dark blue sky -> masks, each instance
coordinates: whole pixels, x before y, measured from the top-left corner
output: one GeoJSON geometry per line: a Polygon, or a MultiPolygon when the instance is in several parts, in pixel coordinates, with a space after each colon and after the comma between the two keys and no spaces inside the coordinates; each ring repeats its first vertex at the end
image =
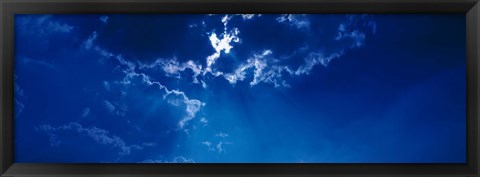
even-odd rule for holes
{"type": "Polygon", "coordinates": [[[466,159],[466,137],[465,14],[410,14],[346,15],[342,14],[292,15],[224,15],[107,15],[15,15],[15,162],[88,162],[92,163],[113,162],[123,163],[206,162],[369,163],[464,163],[466,159]]]}

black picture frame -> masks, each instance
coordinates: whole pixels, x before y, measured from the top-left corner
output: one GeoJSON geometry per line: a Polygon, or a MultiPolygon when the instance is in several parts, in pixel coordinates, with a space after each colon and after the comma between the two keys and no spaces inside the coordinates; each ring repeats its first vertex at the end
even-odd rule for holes
{"type": "Polygon", "coordinates": [[[479,167],[479,110],[480,102],[478,82],[480,72],[479,67],[480,45],[480,4],[478,0],[0,0],[1,25],[0,46],[0,117],[0,173],[2,177],[41,176],[168,176],[279,176],[285,177],[312,176],[440,176],[476,177],[480,176],[479,167]],[[14,163],[13,131],[14,105],[14,79],[13,75],[14,63],[14,14],[91,14],[107,13],[465,13],[467,34],[466,38],[467,66],[467,162],[463,164],[18,164],[14,163]]]}

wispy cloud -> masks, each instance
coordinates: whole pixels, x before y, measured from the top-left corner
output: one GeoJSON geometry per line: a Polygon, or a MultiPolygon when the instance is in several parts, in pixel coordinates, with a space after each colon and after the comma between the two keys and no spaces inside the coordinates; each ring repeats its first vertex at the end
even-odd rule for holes
{"type": "Polygon", "coordinates": [[[14,94],[15,98],[14,100],[15,104],[14,108],[15,114],[15,118],[19,117],[25,108],[25,104],[20,101],[24,99],[25,99],[25,92],[17,82],[18,77],[14,72],[14,94]]]}
{"type": "Polygon", "coordinates": [[[214,151],[215,149],[213,147],[211,142],[207,141],[203,141],[203,142],[200,143],[204,145],[208,148],[209,151],[214,151]]]}
{"type": "Polygon", "coordinates": [[[195,161],[193,159],[184,157],[185,156],[175,156],[177,157],[172,157],[174,158],[170,160],[162,159],[149,159],[139,162],[140,163],[195,163],[195,161]]]}
{"type": "Polygon", "coordinates": [[[35,16],[26,15],[22,15],[17,18],[20,25],[24,26],[21,28],[19,28],[30,35],[43,36],[55,33],[67,33],[71,32],[74,28],[74,27],[66,23],[62,23],[58,21],[53,19],[51,15],[44,15],[39,17],[35,15],[35,16]]]}
{"type": "Polygon", "coordinates": [[[277,22],[282,23],[289,24],[287,25],[293,26],[299,29],[306,29],[310,28],[310,22],[305,14],[285,14],[281,16],[277,18],[276,17],[277,22]]]}
{"type": "MultiPolygon", "coordinates": [[[[330,53],[326,53],[321,49],[312,48],[307,45],[302,47],[298,51],[308,54],[304,58],[304,64],[294,67],[278,61],[289,60],[290,58],[277,59],[272,55],[273,51],[269,50],[264,50],[259,53],[255,53],[243,63],[239,64],[233,72],[225,72],[212,68],[222,53],[227,54],[233,49],[232,43],[236,43],[240,42],[239,34],[240,32],[238,28],[232,27],[230,22],[235,16],[243,18],[247,20],[256,17],[252,14],[241,14],[237,15],[221,15],[220,19],[224,27],[224,32],[219,34],[214,32],[209,33],[208,39],[215,52],[206,57],[206,66],[191,60],[184,62],[180,62],[175,58],[166,59],[162,58],[156,60],[150,63],[145,63],[137,61],[133,62],[125,59],[120,55],[115,55],[100,47],[95,45],[94,42],[97,37],[96,31],[84,42],[84,49],[92,49],[105,58],[112,58],[118,61],[120,69],[125,75],[121,82],[126,87],[136,78],[140,80],[148,86],[156,85],[163,96],[163,99],[173,106],[184,107],[186,115],[178,122],[179,127],[183,129],[196,115],[206,103],[199,100],[189,98],[183,91],[176,89],[169,89],[158,81],[154,81],[151,77],[142,71],[152,69],[160,69],[166,76],[180,78],[183,72],[188,70],[193,72],[192,79],[194,83],[201,84],[203,88],[207,88],[207,84],[204,76],[209,73],[214,77],[222,77],[232,84],[246,80],[249,72],[253,77],[249,82],[250,86],[254,86],[262,83],[271,84],[275,87],[290,87],[289,83],[286,81],[286,77],[296,77],[310,74],[313,68],[318,65],[328,66],[331,61],[344,55],[347,50],[351,48],[364,46],[365,40],[365,35],[369,32],[376,32],[376,27],[375,22],[367,16],[359,15],[348,16],[345,22],[340,24],[338,28],[338,35],[331,40],[337,41],[351,39],[351,42],[339,47],[336,51],[330,53]]],[[[276,18],[277,22],[291,25],[297,28],[309,28],[310,22],[307,15],[301,14],[286,14],[276,18]]],[[[105,103],[107,108],[115,108],[115,105],[105,103]]],[[[199,121],[205,124],[207,121],[199,121]]]]}
{"type": "Polygon", "coordinates": [[[260,17],[263,15],[259,14],[240,14],[243,20],[250,20],[256,17],[260,17]]]}
{"type": "Polygon", "coordinates": [[[226,80],[228,80],[231,84],[235,84],[238,81],[244,81],[247,72],[253,72],[253,79],[250,83],[251,86],[254,86],[262,82],[272,84],[276,87],[284,86],[289,87],[288,83],[282,78],[282,73],[286,72],[291,74],[291,71],[288,66],[284,66],[276,65],[270,63],[276,60],[272,57],[271,58],[272,50],[266,50],[259,54],[253,54],[253,57],[249,58],[245,63],[240,65],[235,71],[236,72],[230,73],[222,74],[226,80]]]}
{"type": "Polygon", "coordinates": [[[357,47],[361,47],[365,44],[366,36],[367,33],[376,33],[377,27],[376,28],[376,23],[372,16],[368,15],[347,15],[347,20],[345,23],[341,23],[338,27],[338,32],[336,37],[334,38],[337,40],[345,40],[347,39],[352,40],[352,44],[350,47],[352,48],[357,47]]]}
{"type": "Polygon", "coordinates": [[[110,91],[111,89],[110,83],[107,81],[103,81],[103,85],[105,89],[105,90],[110,91]]]}
{"type": "Polygon", "coordinates": [[[200,84],[201,84],[196,77],[202,73],[203,69],[202,65],[198,64],[191,60],[187,61],[188,62],[182,63],[178,62],[176,58],[172,58],[174,59],[158,59],[155,61],[151,63],[147,64],[139,62],[139,69],[150,69],[161,68],[167,76],[173,76],[177,78],[180,78],[180,73],[188,69],[194,73],[192,77],[193,81],[193,83],[200,84]]]}
{"type": "Polygon", "coordinates": [[[206,104],[201,101],[196,99],[191,99],[183,92],[179,90],[172,89],[172,91],[158,81],[153,81],[149,76],[144,73],[137,73],[133,70],[130,70],[125,76],[121,82],[126,88],[135,80],[140,80],[144,84],[148,86],[156,86],[163,96],[163,99],[167,101],[171,105],[179,107],[185,107],[186,116],[185,116],[178,122],[179,128],[183,129],[188,122],[194,118],[199,110],[206,104]]]}
{"type": "Polygon", "coordinates": [[[305,63],[305,64],[300,66],[295,72],[295,75],[305,75],[303,74],[309,75],[314,66],[320,64],[326,67],[332,60],[340,57],[344,54],[343,50],[337,53],[333,53],[327,56],[324,55],[326,54],[319,52],[311,52],[305,59],[304,57],[305,63]]]}
{"type": "Polygon", "coordinates": [[[71,123],[63,125],[58,127],[54,127],[50,125],[44,124],[36,127],[35,130],[38,131],[42,131],[46,132],[50,139],[50,144],[53,146],[58,146],[62,141],[58,139],[58,133],[64,131],[74,131],[80,134],[86,135],[93,140],[98,143],[102,145],[107,145],[115,148],[119,150],[119,155],[129,155],[132,150],[141,150],[146,147],[151,147],[155,143],[150,143],[139,145],[127,145],[124,140],[117,136],[112,134],[108,131],[100,128],[95,127],[91,127],[85,128],[80,124],[75,122],[71,122],[71,123]]]}
{"type": "Polygon", "coordinates": [[[26,57],[19,57],[18,59],[20,60],[21,64],[32,64],[41,66],[47,68],[51,69],[55,69],[56,68],[54,64],[50,62],[43,60],[37,59],[33,59],[26,57]]]}
{"type": "Polygon", "coordinates": [[[201,124],[202,122],[204,126],[207,126],[208,124],[208,120],[204,117],[203,116],[200,120],[201,124]]]}
{"type": "Polygon", "coordinates": [[[299,76],[304,74],[309,75],[314,66],[320,64],[327,67],[330,62],[334,59],[339,58],[344,55],[347,50],[364,46],[366,39],[366,34],[376,32],[376,23],[372,16],[368,15],[347,15],[347,20],[339,25],[337,31],[338,31],[335,40],[338,41],[348,40],[345,46],[341,46],[336,52],[327,53],[315,51],[310,51],[307,57],[304,58],[305,64],[300,66],[295,72],[295,75],[299,76]]]}
{"type": "Polygon", "coordinates": [[[100,21],[106,24],[107,22],[108,24],[109,16],[101,16],[99,19],[100,21]]]}
{"type": "Polygon", "coordinates": [[[115,110],[115,106],[110,102],[106,100],[104,100],[104,103],[103,103],[105,107],[105,108],[108,112],[113,113],[115,110]]]}
{"type": "Polygon", "coordinates": [[[91,49],[93,45],[94,39],[95,41],[98,35],[96,31],[94,31],[83,43],[83,47],[86,49],[91,49]]]}
{"type": "MultiPolygon", "coordinates": [[[[139,68],[143,69],[148,68],[154,68],[160,66],[165,72],[169,72],[171,74],[190,69],[196,73],[199,73],[200,67],[192,61],[187,62],[180,65],[179,63],[174,61],[160,60],[150,64],[144,64],[139,62],[136,64],[133,62],[125,60],[121,55],[115,55],[95,45],[94,42],[97,36],[95,31],[84,43],[85,49],[92,49],[97,52],[102,56],[107,57],[112,57],[117,60],[119,65],[125,67],[122,71],[125,75],[120,83],[127,88],[131,84],[133,79],[139,78],[146,86],[156,85],[163,94],[163,98],[169,103],[175,106],[184,106],[186,114],[178,123],[179,127],[183,129],[187,123],[195,117],[197,112],[206,104],[201,101],[196,99],[191,99],[182,91],[173,89],[169,89],[158,81],[153,81],[147,74],[136,71],[135,68],[139,68]]],[[[108,111],[111,112],[115,111],[116,107],[110,102],[104,99],[104,104],[108,111]]]]}
{"type": "Polygon", "coordinates": [[[90,115],[90,108],[86,107],[88,108],[84,108],[82,111],[82,116],[81,114],[82,119],[84,117],[86,117],[90,115]]]}
{"type": "Polygon", "coordinates": [[[15,97],[14,101],[15,99],[15,117],[19,117],[25,108],[25,105],[17,99],[15,97]]]}
{"type": "Polygon", "coordinates": [[[230,136],[226,133],[222,132],[218,132],[218,133],[214,135],[217,137],[219,137],[224,138],[230,136]]]}
{"type": "Polygon", "coordinates": [[[233,143],[229,142],[225,142],[221,141],[217,143],[216,146],[215,146],[218,153],[221,154],[225,151],[225,147],[223,146],[227,145],[231,145],[233,143]]]}

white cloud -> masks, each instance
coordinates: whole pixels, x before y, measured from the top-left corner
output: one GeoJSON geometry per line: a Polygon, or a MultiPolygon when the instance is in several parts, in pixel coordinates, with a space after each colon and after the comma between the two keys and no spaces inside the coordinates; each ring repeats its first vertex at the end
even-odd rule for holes
{"type": "Polygon", "coordinates": [[[219,154],[223,154],[221,153],[224,152],[225,148],[224,150],[224,145],[229,145],[233,143],[229,142],[225,142],[221,141],[216,144],[216,149],[219,154]]]}
{"type": "Polygon", "coordinates": [[[216,146],[217,149],[220,154],[222,153],[223,149],[222,147],[223,143],[224,142],[219,142],[216,146]]]}
{"type": "Polygon", "coordinates": [[[303,29],[301,28],[308,29],[310,26],[310,22],[305,14],[285,14],[281,16],[277,18],[276,17],[277,22],[282,23],[289,24],[287,25],[293,26],[299,29],[303,29]]]}
{"type": "MultiPolygon", "coordinates": [[[[136,71],[136,68],[142,69],[149,68],[154,68],[160,66],[166,72],[171,74],[190,69],[195,73],[194,78],[194,83],[196,80],[196,75],[200,74],[202,67],[192,61],[180,64],[173,60],[168,60],[168,61],[160,59],[150,64],[145,64],[138,62],[138,65],[130,61],[125,60],[121,55],[115,55],[93,44],[97,36],[97,32],[93,32],[91,36],[84,43],[85,49],[92,49],[104,57],[114,57],[118,62],[119,66],[123,67],[122,71],[125,75],[123,79],[119,82],[125,87],[127,87],[132,83],[132,79],[136,78],[140,78],[141,81],[149,86],[156,85],[163,94],[163,99],[165,99],[171,95],[175,95],[181,101],[170,100],[166,100],[175,106],[184,106],[185,108],[186,115],[178,122],[179,128],[184,129],[184,126],[195,117],[198,111],[206,104],[201,101],[196,99],[190,99],[184,92],[174,89],[170,90],[158,81],[153,81],[147,74],[136,71]]],[[[104,100],[104,104],[109,112],[113,112],[116,108],[113,104],[106,100],[104,100]]],[[[117,111],[118,115],[124,116],[127,109],[127,105],[121,105],[120,107],[121,111],[117,111]]],[[[126,95],[126,92],[122,91],[122,95],[126,95]]]]}
{"type": "Polygon", "coordinates": [[[182,127],[183,128],[187,122],[193,119],[198,111],[202,108],[201,107],[205,105],[205,104],[198,100],[191,100],[187,98],[184,101],[184,102],[187,106],[186,110],[187,112],[187,116],[182,119],[179,123],[180,127],[182,127]]]}
{"type": "Polygon", "coordinates": [[[47,27],[48,28],[53,31],[58,32],[66,33],[70,32],[73,28],[74,27],[67,24],[62,24],[58,22],[53,21],[49,21],[47,27]]]}
{"type": "Polygon", "coordinates": [[[221,20],[224,25],[224,27],[225,31],[226,31],[228,23],[232,18],[233,17],[229,15],[225,15],[221,20]]]}
{"type": "Polygon", "coordinates": [[[209,39],[213,48],[215,49],[215,53],[207,57],[207,71],[211,72],[211,67],[216,61],[220,56],[222,51],[226,54],[228,54],[233,47],[231,44],[232,41],[236,43],[240,42],[240,38],[238,37],[239,31],[236,27],[233,30],[229,32],[226,31],[220,35],[221,39],[219,38],[215,32],[211,32],[209,39]]]}
{"type": "Polygon", "coordinates": [[[224,31],[219,37],[215,32],[211,32],[209,35],[209,39],[213,48],[215,49],[215,53],[214,53],[207,57],[207,61],[206,72],[203,73],[205,74],[208,72],[212,72],[211,66],[212,68],[212,66],[220,56],[223,50],[224,54],[228,54],[233,47],[231,44],[233,42],[237,43],[241,40],[240,39],[237,35],[241,32],[236,28],[231,29],[229,32],[227,27],[228,23],[233,17],[233,16],[228,15],[224,15],[221,20],[224,25],[224,31]]]}
{"type": "Polygon", "coordinates": [[[207,147],[209,151],[213,151],[216,150],[212,147],[212,143],[208,141],[204,141],[200,143],[206,146],[207,146],[207,147]]]}
{"type": "Polygon", "coordinates": [[[200,120],[201,124],[202,122],[204,126],[207,126],[208,124],[208,120],[204,117],[203,116],[200,120]]]}
{"type": "Polygon", "coordinates": [[[230,136],[228,134],[223,132],[220,132],[214,135],[217,137],[219,137],[224,138],[230,136]]]}
{"type": "Polygon", "coordinates": [[[338,40],[345,39],[345,38],[349,38],[353,40],[354,42],[352,45],[352,47],[361,47],[364,45],[365,39],[366,37],[364,33],[357,30],[347,32],[345,31],[341,31],[339,30],[338,36],[334,39],[338,40]]]}
{"type": "Polygon", "coordinates": [[[107,23],[108,23],[109,16],[101,16],[99,19],[100,21],[106,24],[107,23]]]}
{"type": "Polygon", "coordinates": [[[255,17],[259,17],[263,15],[259,14],[241,14],[241,16],[243,19],[244,20],[250,20],[254,18],[255,17]]]}
{"type": "Polygon", "coordinates": [[[253,59],[255,60],[250,60],[249,62],[250,64],[251,62],[255,69],[254,72],[254,77],[252,81],[250,83],[252,86],[257,84],[262,80],[260,80],[264,73],[263,72],[263,71],[267,66],[266,62],[258,58],[253,59]]]}
{"type": "Polygon", "coordinates": [[[330,62],[334,59],[341,57],[344,53],[343,49],[342,51],[341,51],[337,53],[333,53],[328,56],[325,56],[323,53],[319,52],[312,52],[303,60],[305,60],[305,64],[299,67],[295,72],[296,75],[305,75],[303,74],[309,75],[311,70],[313,69],[313,67],[319,64],[323,65],[323,66],[327,67],[330,62]]]}
{"type": "Polygon", "coordinates": [[[124,82],[130,83],[133,78],[141,78],[142,82],[150,86],[153,85],[158,86],[159,90],[163,92],[163,99],[167,101],[170,104],[174,106],[181,106],[185,107],[186,115],[178,122],[179,128],[183,129],[188,122],[195,118],[197,113],[202,107],[206,105],[206,104],[199,100],[195,99],[190,99],[184,92],[177,90],[169,90],[167,87],[156,81],[152,81],[150,77],[143,73],[136,73],[132,71],[124,77],[124,82]]]}
{"type": "Polygon", "coordinates": [[[205,90],[207,88],[207,84],[202,80],[201,81],[202,86],[205,90]]]}
{"type": "Polygon", "coordinates": [[[246,63],[242,64],[236,69],[234,73],[231,73],[223,74],[224,78],[232,84],[236,84],[237,81],[242,81],[245,79],[246,71],[253,68],[256,74],[254,77],[254,82],[253,80],[251,84],[251,85],[255,85],[257,83],[253,84],[252,83],[257,82],[256,79],[258,76],[266,66],[265,62],[262,59],[266,56],[271,54],[272,52],[269,50],[265,50],[262,54],[258,55],[259,54],[254,54],[253,58],[249,58],[246,63]]]}
{"type": "Polygon", "coordinates": [[[289,85],[286,81],[282,79],[282,73],[286,72],[290,74],[292,73],[288,66],[281,66],[272,64],[276,59],[270,56],[273,52],[270,50],[265,50],[260,54],[254,54],[252,58],[247,59],[247,62],[242,64],[232,73],[222,74],[227,81],[232,84],[236,84],[239,81],[243,81],[246,77],[246,73],[253,70],[253,79],[250,83],[250,86],[254,86],[262,82],[272,84],[276,87],[289,87],[289,85]]]}
{"type": "MultiPolygon", "coordinates": [[[[51,146],[60,144],[56,133],[60,131],[70,131],[68,130],[74,131],[80,134],[84,134],[86,135],[99,144],[111,146],[119,150],[119,155],[129,155],[132,150],[140,150],[146,147],[150,147],[152,146],[136,145],[127,145],[124,140],[119,137],[115,135],[111,135],[109,131],[95,127],[85,128],[80,124],[75,122],[70,122],[72,123],[67,124],[57,127],[53,127],[50,125],[46,125],[46,124],[35,127],[36,131],[44,131],[48,133],[50,140],[51,146]]],[[[148,143],[151,145],[156,143],[148,143]]]]}
{"type": "Polygon", "coordinates": [[[172,162],[175,163],[194,163],[196,162],[192,159],[187,158],[183,156],[178,156],[174,158],[172,162]]]}
{"type": "Polygon", "coordinates": [[[197,76],[201,74],[203,71],[202,65],[198,64],[191,60],[188,61],[184,63],[179,63],[176,58],[172,58],[174,59],[158,59],[152,63],[148,64],[146,64],[139,62],[139,69],[151,69],[160,68],[165,72],[166,76],[173,76],[179,78],[180,78],[180,72],[183,72],[188,69],[192,71],[193,73],[192,80],[193,78],[193,83],[200,84],[202,84],[198,81],[197,76]]]}

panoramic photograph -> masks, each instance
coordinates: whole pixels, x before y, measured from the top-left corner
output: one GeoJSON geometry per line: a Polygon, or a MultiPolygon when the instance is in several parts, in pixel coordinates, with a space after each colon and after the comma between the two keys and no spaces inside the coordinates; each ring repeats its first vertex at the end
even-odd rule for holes
{"type": "Polygon", "coordinates": [[[465,14],[136,14],[43,14],[16,14],[14,30],[14,159],[15,163],[466,163],[466,28],[465,14]]]}

